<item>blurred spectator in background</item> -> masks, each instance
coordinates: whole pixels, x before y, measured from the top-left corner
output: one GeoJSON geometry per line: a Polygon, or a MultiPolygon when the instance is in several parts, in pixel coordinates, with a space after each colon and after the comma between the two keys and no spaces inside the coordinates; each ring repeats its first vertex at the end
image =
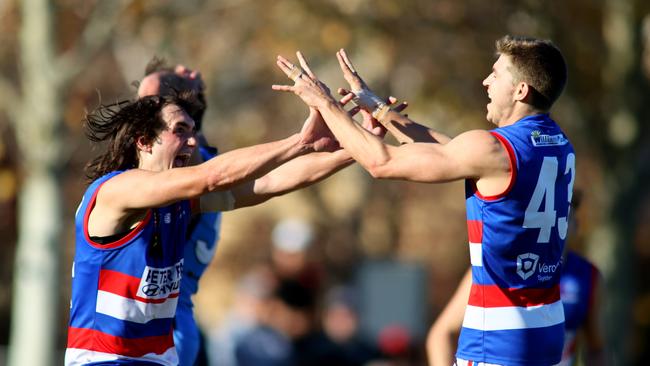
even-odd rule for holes
{"type": "Polygon", "coordinates": [[[317,263],[310,260],[310,250],[314,237],[312,226],[305,220],[298,218],[289,218],[279,221],[272,231],[271,264],[272,269],[280,280],[289,280],[296,281],[306,288],[311,290],[315,294],[319,292],[322,286],[324,273],[322,267],[317,263]]]}
{"type": "Polygon", "coordinates": [[[235,347],[246,334],[259,325],[264,314],[266,304],[271,297],[277,286],[277,279],[267,266],[260,266],[252,269],[240,280],[237,286],[233,305],[223,321],[222,325],[209,334],[208,349],[210,364],[216,366],[234,366],[238,365],[235,353],[235,347]]]}
{"type": "Polygon", "coordinates": [[[264,302],[260,310],[259,322],[247,331],[240,337],[235,345],[235,358],[238,366],[290,366],[299,365],[294,345],[294,341],[309,334],[313,329],[312,316],[315,300],[311,291],[295,281],[283,280],[278,285],[272,296],[264,302]]]}
{"type": "Polygon", "coordinates": [[[324,366],[328,365],[349,366],[360,366],[365,365],[369,362],[381,358],[378,349],[361,337],[359,331],[358,302],[356,291],[351,287],[340,286],[330,289],[326,297],[322,317],[322,329],[300,340],[296,344],[299,365],[324,366]]]}

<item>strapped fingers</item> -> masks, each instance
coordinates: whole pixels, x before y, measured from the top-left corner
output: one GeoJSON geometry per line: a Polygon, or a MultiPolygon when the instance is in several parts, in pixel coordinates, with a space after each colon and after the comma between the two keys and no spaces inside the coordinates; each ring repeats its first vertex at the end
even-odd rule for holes
{"type": "Polygon", "coordinates": [[[301,77],[303,73],[301,68],[294,65],[289,61],[282,56],[278,56],[276,63],[280,68],[289,78],[295,82],[301,77]]]}
{"type": "Polygon", "coordinates": [[[302,69],[298,67],[293,67],[290,71],[288,75],[289,78],[295,82],[297,82],[298,78],[299,80],[303,74],[302,69]]]}

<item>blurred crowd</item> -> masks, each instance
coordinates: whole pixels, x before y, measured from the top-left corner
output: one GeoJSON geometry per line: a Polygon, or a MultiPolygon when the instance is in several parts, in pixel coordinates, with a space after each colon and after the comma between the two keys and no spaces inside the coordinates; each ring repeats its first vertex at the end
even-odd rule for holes
{"type": "Polygon", "coordinates": [[[213,329],[204,329],[205,349],[197,363],[205,365],[226,366],[261,366],[338,365],[343,366],[366,365],[401,365],[412,364],[416,359],[423,360],[423,354],[415,349],[411,332],[405,326],[394,324],[386,326],[376,334],[362,326],[362,312],[367,306],[362,304],[358,280],[347,283],[328,283],[324,269],[317,263],[310,260],[309,251],[312,240],[312,231],[308,223],[300,220],[291,219],[279,222],[273,232],[273,245],[269,260],[253,267],[239,279],[231,309],[219,326],[213,329]]]}

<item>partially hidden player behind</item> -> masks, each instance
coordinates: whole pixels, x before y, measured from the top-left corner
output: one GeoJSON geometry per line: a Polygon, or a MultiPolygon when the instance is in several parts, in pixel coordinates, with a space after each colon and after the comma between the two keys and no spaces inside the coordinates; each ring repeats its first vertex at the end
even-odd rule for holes
{"type": "MultiPolygon", "coordinates": [[[[190,223],[189,232],[189,238],[186,242],[184,252],[183,275],[174,324],[174,342],[178,355],[180,366],[193,366],[199,356],[202,343],[200,331],[193,314],[193,307],[192,296],[198,292],[199,279],[213,258],[216,252],[221,222],[221,212],[207,212],[194,215],[190,223]]],[[[204,91],[204,85],[200,73],[189,69],[180,64],[172,68],[168,67],[162,59],[153,58],[146,67],[145,76],[138,86],[138,98],[153,95],[167,95],[175,91],[184,90],[194,91],[203,105],[192,117],[195,123],[198,146],[192,155],[191,164],[195,165],[208,160],[217,155],[217,148],[211,147],[202,132],[203,117],[207,106],[204,91]]]]}
{"type": "Polygon", "coordinates": [[[173,339],[172,328],[183,274],[184,250],[192,213],[225,211],[253,205],[273,197],[319,181],[351,163],[349,155],[338,146],[318,113],[310,113],[300,132],[281,140],[226,152],[196,166],[187,166],[196,146],[195,123],[191,116],[202,106],[193,93],[183,92],[164,96],[148,96],[101,106],[84,119],[90,141],[102,144],[105,150],[88,164],[86,171],[90,184],[76,213],[76,247],[72,273],[72,295],[65,365],[102,364],[175,365],[179,363],[173,339]]]}
{"type": "MultiPolygon", "coordinates": [[[[602,295],[602,282],[600,274],[596,267],[572,248],[572,243],[576,243],[577,226],[576,211],[580,204],[580,191],[575,191],[571,207],[573,212],[570,217],[569,239],[563,258],[562,273],[560,281],[561,297],[565,315],[565,340],[564,349],[560,365],[567,366],[576,364],[578,352],[583,355],[584,364],[597,366],[605,365],[604,339],[601,321],[600,306],[602,295]]],[[[453,364],[458,337],[462,324],[466,306],[471,290],[471,268],[463,277],[456,291],[431,327],[427,339],[427,353],[430,366],[448,366],[453,364]]]]}
{"type": "Polygon", "coordinates": [[[487,105],[487,120],[497,126],[494,130],[471,130],[452,138],[414,122],[383,104],[361,79],[343,50],[336,53],[344,75],[362,108],[372,113],[402,144],[395,147],[364,132],[335,102],[329,91],[301,60],[304,72],[279,55],[277,66],[295,81],[294,85],[273,85],[274,90],[294,92],[308,105],[318,110],[342,147],[375,178],[437,183],[464,180],[466,184],[466,204],[472,271],[472,286],[455,359],[458,365],[553,365],[561,361],[564,333],[564,316],[560,295],[560,262],[568,227],[569,205],[571,201],[575,176],[575,155],[572,145],[548,112],[563,90],[567,75],[566,63],[559,49],[549,41],[520,37],[506,36],[496,41],[497,60],[483,83],[490,101],[487,105]]]}

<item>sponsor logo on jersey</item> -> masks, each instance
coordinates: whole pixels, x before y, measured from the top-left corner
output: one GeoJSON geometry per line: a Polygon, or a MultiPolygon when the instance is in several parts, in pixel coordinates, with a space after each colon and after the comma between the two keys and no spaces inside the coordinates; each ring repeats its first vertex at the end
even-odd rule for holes
{"type": "Polygon", "coordinates": [[[160,268],[146,266],[139,285],[137,296],[150,299],[162,299],[166,298],[171,294],[179,292],[183,269],[183,258],[177,264],[168,267],[160,268]]]}
{"type": "Polygon", "coordinates": [[[560,267],[561,263],[561,260],[554,264],[540,263],[538,255],[533,253],[526,253],[518,255],[517,259],[517,274],[525,281],[537,272],[537,281],[542,282],[550,280],[560,267]]]}
{"type": "Polygon", "coordinates": [[[563,134],[552,135],[542,134],[540,131],[536,130],[531,133],[531,141],[535,147],[556,146],[567,145],[568,141],[563,134]]]}
{"type": "Polygon", "coordinates": [[[517,260],[517,273],[521,278],[525,280],[529,278],[535,271],[538,263],[539,257],[538,255],[531,253],[526,253],[518,255],[517,260]]]}

